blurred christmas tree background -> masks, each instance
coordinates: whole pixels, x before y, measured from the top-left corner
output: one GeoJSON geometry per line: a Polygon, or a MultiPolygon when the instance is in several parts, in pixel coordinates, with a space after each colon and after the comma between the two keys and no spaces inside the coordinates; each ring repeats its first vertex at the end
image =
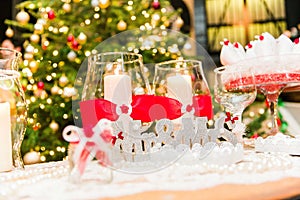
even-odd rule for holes
{"type": "MultiPolygon", "coordinates": [[[[188,15],[186,11],[180,12],[184,7],[178,4],[174,5],[175,0],[70,0],[53,0],[49,1],[39,0],[23,1],[16,6],[17,11],[16,20],[5,20],[7,25],[6,36],[17,42],[22,37],[23,61],[20,67],[23,76],[22,83],[26,94],[29,107],[28,124],[24,140],[22,144],[22,154],[29,157],[24,159],[25,163],[33,163],[41,161],[62,160],[67,154],[68,143],[62,139],[62,131],[67,125],[74,124],[72,109],[72,101],[79,100],[74,84],[78,70],[86,58],[98,44],[115,35],[124,31],[138,29],[142,30],[146,29],[170,29],[190,35],[190,24],[182,19],[188,15]]],[[[246,109],[243,118],[244,122],[247,126],[247,137],[265,136],[270,128],[269,112],[263,96],[258,95],[256,101],[246,109]]],[[[156,43],[154,48],[137,49],[143,55],[145,64],[158,62],[183,56],[176,45],[187,45],[186,49],[191,48],[188,42],[178,41],[166,43],[163,48],[161,43],[156,43]]],[[[287,132],[288,124],[279,113],[279,124],[283,133],[287,132]]],[[[214,109],[218,112],[218,104],[214,109]]],[[[278,105],[283,107],[283,102],[278,105]]]]}
{"type": "MultiPolygon", "coordinates": [[[[62,160],[67,154],[67,143],[62,139],[61,132],[68,124],[74,124],[72,112],[72,101],[78,97],[77,92],[73,86],[79,67],[86,57],[90,55],[93,48],[106,39],[123,31],[144,27],[165,29],[170,28],[178,30],[182,27],[184,22],[180,16],[180,10],[174,9],[168,0],[126,0],[122,1],[116,0],[53,0],[49,1],[39,0],[25,1],[17,5],[18,12],[15,20],[5,20],[8,27],[5,34],[11,38],[17,37],[20,33],[24,41],[23,46],[23,62],[20,68],[23,76],[22,83],[27,96],[27,101],[29,105],[29,113],[27,130],[22,145],[22,155],[33,153],[33,158],[28,160],[24,159],[25,162],[62,160]]],[[[172,58],[167,49],[163,52],[159,52],[155,54],[163,53],[164,60],[172,58]]],[[[146,54],[150,52],[142,52],[146,54]]]]}

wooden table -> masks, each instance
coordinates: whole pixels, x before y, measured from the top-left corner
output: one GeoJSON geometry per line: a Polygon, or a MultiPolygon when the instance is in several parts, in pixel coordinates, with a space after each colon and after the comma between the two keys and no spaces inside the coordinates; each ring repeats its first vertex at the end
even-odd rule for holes
{"type": "Polygon", "coordinates": [[[267,199],[265,200],[274,199],[286,199],[296,197],[300,198],[300,178],[285,178],[280,180],[276,181],[257,184],[241,185],[235,184],[223,184],[212,188],[204,189],[189,191],[152,191],[146,192],[114,198],[104,198],[104,200],[110,200],[114,199],[123,200],[172,200],[193,199],[206,199],[210,200],[215,199],[235,199],[239,200],[241,199],[245,200],[250,199],[248,200],[267,199]]]}

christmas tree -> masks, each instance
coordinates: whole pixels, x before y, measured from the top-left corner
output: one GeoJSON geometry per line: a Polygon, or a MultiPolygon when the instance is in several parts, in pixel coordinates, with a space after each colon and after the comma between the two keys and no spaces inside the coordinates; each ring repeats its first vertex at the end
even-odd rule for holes
{"type": "Polygon", "coordinates": [[[101,42],[114,35],[126,30],[149,26],[153,28],[168,28],[175,25],[179,29],[183,22],[179,15],[179,11],[173,9],[169,1],[165,0],[91,0],[54,0],[50,1],[36,0],[31,1],[25,1],[17,5],[18,12],[16,16],[16,21],[12,20],[5,20],[9,27],[5,34],[11,38],[18,37],[18,34],[14,34],[12,28],[20,32],[24,41],[23,63],[20,67],[23,77],[22,82],[26,94],[29,107],[28,118],[28,126],[22,146],[22,155],[31,151],[37,152],[41,155],[40,160],[45,161],[60,160],[67,155],[67,143],[62,139],[61,132],[68,124],[73,124],[72,101],[78,98],[73,84],[80,66],[86,57],[90,55],[93,48],[101,42]]]}

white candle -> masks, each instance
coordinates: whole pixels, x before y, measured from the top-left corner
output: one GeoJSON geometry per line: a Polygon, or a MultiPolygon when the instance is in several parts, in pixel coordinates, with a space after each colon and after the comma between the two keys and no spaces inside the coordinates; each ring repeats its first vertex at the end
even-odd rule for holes
{"type": "Polygon", "coordinates": [[[167,78],[167,83],[168,95],[171,99],[172,98],[179,100],[183,105],[188,105],[192,104],[192,85],[191,76],[189,75],[176,75],[167,78]]]}
{"type": "Polygon", "coordinates": [[[104,99],[105,99],[114,103],[118,105],[123,105],[123,104],[127,105],[131,103],[132,95],[131,80],[130,76],[126,75],[106,75],[104,78],[104,99]]]}
{"type": "Polygon", "coordinates": [[[10,106],[9,102],[4,102],[6,103],[0,103],[0,172],[7,171],[11,170],[13,165],[12,160],[12,147],[11,128],[10,110],[10,106]]]}

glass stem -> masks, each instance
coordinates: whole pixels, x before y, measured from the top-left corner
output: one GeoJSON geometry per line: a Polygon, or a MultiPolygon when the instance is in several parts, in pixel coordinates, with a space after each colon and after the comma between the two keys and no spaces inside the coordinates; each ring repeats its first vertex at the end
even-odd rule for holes
{"type": "Polygon", "coordinates": [[[21,143],[16,143],[18,144],[14,144],[13,147],[13,162],[14,168],[20,170],[24,169],[24,165],[22,157],[20,152],[21,148],[20,150],[21,146],[21,143]]]}
{"type": "Polygon", "coordinates": [[[274,135],[278,133],[279,131],[278,122],[277,124],[278,114],[277,106],[278,104],[278,98],[280,93],[276,93],[274,94],[268,94],[266,95],[266,99],[268,103],[271,116],[272,123],[271,134],[272,135],[274,135]]]}

